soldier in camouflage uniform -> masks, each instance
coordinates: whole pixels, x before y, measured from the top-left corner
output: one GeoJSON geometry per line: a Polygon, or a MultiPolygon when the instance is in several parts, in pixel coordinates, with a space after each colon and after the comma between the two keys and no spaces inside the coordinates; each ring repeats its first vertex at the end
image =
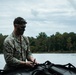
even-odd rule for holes
{"type": "Polygon", "coordinates": [[[27,22],[22,18],[21,17],[17,17],[14,21],[13,23],[14,25],[14,30],[11,35],[8,36],[4,41],[4,56],[6,63],[6,65],[4,69],[7,69],[5,70],[9,69],[13,69],[14,67],[18,67],[20,65],[24,66],[28,66],[33,67],[36,63],[37,65],[37,63],[33,57],[30,50],[29,41],[27,37],[23,36],[23,32],[24,33],[27,22]],[[26,61],[27,58],[28,61],[26,61]]]}

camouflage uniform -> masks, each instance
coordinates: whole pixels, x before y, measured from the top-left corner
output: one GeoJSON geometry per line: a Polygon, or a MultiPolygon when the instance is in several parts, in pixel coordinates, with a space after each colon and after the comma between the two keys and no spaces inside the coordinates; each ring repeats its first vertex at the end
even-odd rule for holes
{"type": "Polygon", "coordinates": [[[7,37],[4,41],[4,56],[6,63],[6,65],[4,69],[9,69],[9,66],[17,66],[21,64],[20,61],[26,61],[26,59],[29,59],[29,56],[32,56],[31,51],[30,53],[29,41],[27,37],[22,36],[21,41],[21,43],[17,36],[13,35],[15,34],[13,33],[7,37]]]}

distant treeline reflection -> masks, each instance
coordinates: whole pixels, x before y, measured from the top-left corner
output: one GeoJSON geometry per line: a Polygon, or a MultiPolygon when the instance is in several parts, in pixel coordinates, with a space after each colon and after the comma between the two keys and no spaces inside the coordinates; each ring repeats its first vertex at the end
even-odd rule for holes
{"type": "MultiPolygon", "coordinates": [[[[54,52],[59,53],[60,52],[65,53],[63,52],[67,53],[66,52],[72,53],[70,52],[76,52],[76,33],[72,32],[69,33],[65,32],[62,34],[58,32],[55,32],[57,33],[49,36],[46,36],[48,35],[44,32],[40,32],[42,33],[38,33],[40,34],[34,38],[35,37],[29,37],[31,51],[34,53],[42,53],[46,52],[44,53],[48,52],[46,53],[51,52],[51,53],[54,52]]],[[[9,35],[4,35],[0,34],[0,53],[4,52],[3,51],[3,43],[4,39],[9,35]]]]}

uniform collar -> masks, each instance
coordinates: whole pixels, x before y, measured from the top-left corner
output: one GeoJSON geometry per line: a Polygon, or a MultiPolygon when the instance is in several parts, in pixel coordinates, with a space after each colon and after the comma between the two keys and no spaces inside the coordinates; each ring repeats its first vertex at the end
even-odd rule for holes
{"type": "MultiPolygon", "coordinates": [[[[13,31],[12,34],[12,35],[17,42],[20,42],[20,37],[16,36],[13,31]]],[[[21,41],[23,41],[23,35],[21,35],[21,41]]]]}

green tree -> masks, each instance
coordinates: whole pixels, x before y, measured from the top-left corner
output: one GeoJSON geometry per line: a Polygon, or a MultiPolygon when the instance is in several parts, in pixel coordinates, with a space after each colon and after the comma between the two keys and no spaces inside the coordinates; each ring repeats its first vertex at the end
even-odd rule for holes
{"type": "Polygon", "coordinates": [[[55,49],[58,50],[62,50],[62,42],[63,44],[62,39],[62,35],[58,32],[56,32],[55,37],[55,49]]]}
{"type": "Polygon", "coordinates": [[[1,33],[0,35],[0,53],[3,53],[3,42],[6,37],[7,36],[3,36],[1,33]]]}
{"type": "Polygon", "coordinates": [[[70,51],[72,47],[71,41],[71,37],[68,37],[67,42],[67,49],[70,51]]]}
{"type": "Polygon", "coordinates": [[[47,36],[45,32],[42,32],[40,33],[39,34],[37,37],[36,44],[36,50],[39,52],[47,52],[47,36]]]}
{"type": "Polygon", "coordinates": [[[36,39],[33,37],[29,37],[30,44],[30,48],[32,52],[36,52],[36,48],[35,50],[36,45],[35,42],[36,44],[36,39]]]}

